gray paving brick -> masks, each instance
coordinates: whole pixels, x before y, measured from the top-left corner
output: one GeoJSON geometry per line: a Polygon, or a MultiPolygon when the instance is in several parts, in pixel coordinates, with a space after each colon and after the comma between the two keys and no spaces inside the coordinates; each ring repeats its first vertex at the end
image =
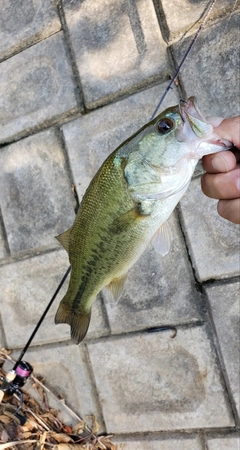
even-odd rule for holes
{"type": "Polygon", "coordinates": [[[0,233],[0,259],[2,259],[6,257],[7,255],[5,250],[5,246],[3,237],[2,237],[0,233]]]}
{"type": "Polygon", "coordinates": [[[197,278],[201,281],[204,281],[212,278],[217,279],[229,277],[239,274],[239,226],[227,221],[219,216],[216,211],[217,201],[204,196],[201,190],[200,183],[200,179],[193,179],[186,194],[180,201],[180,206],[183,219],[183,225],[187,240],[187,243],[197,278]]]}
{"type": "Polygon", "coordinates": [[[2,323],[0,325],[0,348],[4,348],[5,346],[5,339],[3,330],[2,323]]]}
{"type": "MultiPolygon", "coordinates": [[[[205,8],[209,4],[208,0],[204,0],[200,2],[190,2],[187,0],[181,0],[181,2],[177,2],[174,0],[161,0],[162,7],[164,14],[168,31],[168,38],[171,40],[181,36],[187,30],[195,24],[200,18],[205,8]]],[[[224,15],[226,18],[226,15],[231,13],[234,2],[227,0],[221,0],[217,1],[208,20],[217,17],[224,15]]],[[[196,25],[199,26],[199,21],[196,25]]]]}
{"type": "MultiPolygon", "coordinates": [[[[66,124],[62,127],[69,157],[71,168],[73,174],[77,192],[80,200],[93,177],[102,163],[111,152],[126,139],[136,132],[139,128],[149,121],[154,109],[168,84],[164,83],[155,87],[131,96],[130,97],[99,109],[66,124]]],[[[171,105],[176,105],[179,101],[176,91],[171,91],[162,106],[162,110],[171,105]]]]}
{"type": "Polygon", "coordinates": [[[195,438],[191,438],[186,439],[184,438],[159,440],[157,439],[153,440],[149,439],[143,440],[142,441],[135,439],[124,440],[120,438],[117,439],[113,437],[113,442],[117,444],[119,450],[178,450],[202,450],[202,447],[195,438]]]}
{"type": "MultiPolygon", "coordinates": [[[[101,414],[97,400],[95,389],[92,383],[88,367],[84,350],[81,346],[71,345],[57,347],[44,347],[32,349],[30,348],[24,358],[33,366],[35,375],[39,375],[44,378],[44,383],[56,396],[60,395],[64,399],[66,403],[75,413],[79,415],[89,423],[92,421],[86,416],[94,415],[101,427],[100,432],[104,432],[104,427],[101,414]]],[[[62,411],[62,416],[67,422],[73,424],[77,422],[64,412],[64,407],[52,398],[52,396],[48,395],[50,406],[62,411]]],[[[19,354],[15,352],[11,355],[16,359],[19,354]]],[[[33,393],[29,383],[28,388],[29,392],[33,393]]]]}
{"type": "Polygon", "coordinates": [[[208,340],[205,329],[201,327],[187,329],[180,329],[174,339],[168,338],[165,333],[147,334],[115,339],[102,340],[88,345],[89,352],[105,421],[108,433],[120,433],[168,430],[186,428],[222,427],[232,426],[233,422],[226,400],[215,359],[215,355],[208,340]]]}
{"type": "Polygon", "coordinates": [[[221,286],[215,285],[205,288],[210,304],[212,316],[220,345],[225,367],[239,416],[240,416],[240,375],[239,371],[240,363],[240,337],[239,318],[240,306],[239,302],[240,296],[240,283],[238,282],[237,282],[221,286]]]}
{"type": "MultiPolygon", "coordinates": [[[[176,325],[181,323],[194,322],[202,318],[199,305],[200,295],[196,290],[192,274],[192,270],[187,258],[185,246],[177,222],[176,218],[173,214],[170,222],[174,240],[170,253],[163,258],[156,252],[154,248],[149,248],[135,265],[129,272],[123,294],[117,305],[111,304],[106,300],[107,312],[112,333],[119,333],[128,331],[169,324],[176,325]]],[[[104,289],[102,294],[104,298],[104,289]]]]}
{"type": "MultiPolygon", "coordinates": [[[[3,325],[6,336],[8,348],[14,348],[23,347],[41,316],[69,265],[67,255],[64,250],[59,250],[54,252],[6,265],[0,267],[0,289],[2,301],[1,310],[3,325]]],[[[34,340],[34,345],[50,342],[58,342],[70,338],[69,326],[65,324],[57,325],[54,324],[54,318],[59,302],[67,289],[67,282],[66,282],[46,317],[37,334],[34,340]]],[[[106,327],[101,312],[101,306],[99,301],[95,301],[93,311],[89,336],[92,337],[101,334],[106,334],[106,327]]]]}
{"type": "Polygon", "coordinates": [[[109,97],[125,91],[150,79],[166,76],[169,70],[167,62],[166,46],[161,35],[153,4],[150,0],[144,0],[140,2],[122,0],[117,2],[113,0],[106,0],[99,2],[92,0],[87,2],[64,0],[63,7],[71,41],[79,71],[86,104],[88,108],[103,103],[109,97]]]}
{"type": "Polygon", "coordinates": [[[77,110],[77,106],[72,75],[72,70],[69,63],[63,38],[62,31],[52,36],[1,63],[0,78],[0,133],[1,137],[0,142],[4,143],[27,134],[32,130],[55,122],[62,117],[70,114],[77,110]]]}
{"type": "Polygon", "coordinates": [[[18,52],[23,48],[31,45],[55,33],[61,29],[61,24],[57,12],[56,4],[55,0],[43,1],[45,0],[18,0],[17,2],[13,0],[4,0],[1,2],[0,17],[0,59],[4,59],[14,53],[18,52]]]}
{"type": "MultiPolygon", "coordinates": [[[[187,95],[196,95],[198,99],[202,111],[208,115],[227,117],[239,114],[239,95],[238,97],[239,75],[238,65],[239,57],[239,41],[238,37],[239,23],[239,14],[234,14],[231,18],[227,15],[226,20],[221,22],[210,28],[206,29],[200,34],[192,51],[181,71],[181,75],[187,95]]],[[[192,37],[182,40],[178,44],[173,44],[172,49],[179,64],[192,38],[192,37]]]]}
{"type": "Polygon", "coordinates": [[[228,435],[225,437],[208,439],[207,443],[208,445],[208,449],[211,450],[239,450],[240,446],[240,437],[238,436],[232,436],[228,435]]]}
{"type": "MultiPolygon", "coordinates": [[[[85,339],[89,339],[96,338],[100,336],[108,335],[110,330],[109,329],[104,316],[102,309],[102,305],[100,296],[97,296],[97,297],[92,307],[92,313],[91,320],[89,328],[87,335],[85,339]]],[[[69,328],[69,332],[70,334],[70,330],[69,328]]]]}
{"type": "Polygon", "coordinates": [[[9,256],[7,249],[6,237],[4,232],[2,220],[1,214],[1,210],[0,213],[0,260],[6,258],[8,256],[9,256]]]}
{"type": "Polygon", "coordinates": [[[75,217],[74,209],[75,201],[71,189],[71,184],[67,174],[67,166],[59,137],[53,128],[46,131],[19,141],[2,149],[0,156],[1,173],[0,178],[1,185],[0,198],[2,212],[10,250],[12,254],[22,251],[44,247],[59,247],[55,237],[72,225],[75,217]]]}

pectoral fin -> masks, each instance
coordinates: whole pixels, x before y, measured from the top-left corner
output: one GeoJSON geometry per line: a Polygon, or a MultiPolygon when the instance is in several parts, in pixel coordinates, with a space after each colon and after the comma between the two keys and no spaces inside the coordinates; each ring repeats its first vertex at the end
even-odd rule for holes
{"type": "Polygon", "coordinates": [[[171,245],[173,238],[170,226],[169,226],[168,222],[164,222],[153,237],[151,242],[156,250],[157,251],[163,256],[164,256],[170,251],[171,245]]]}
{"type": "Polygon", "coordinates": [[[132,227],[136,222],[136,220],[141,220],[149,214],[145,214],[141,207],[141,203],[138,204],[138,205],[129,211],[119,217],[113,221],[113,222],[110,226],[110,231],[115,234],[121,233],[122,232],[132,227]]]}
{"type": "Polygon", "coordinates": [[[65,250],[69,253],[69,240],[70,236],[71,228],[70,228],[64,232],[56,237],[56,238],[60,243],[65,250]]]}
{"type": "Polygon", "coordinates": [[[123,291],[125,282],[127,275],[128,274],[124,274],[122,277],[118,278],[114,278],[110,284],[106,286],[104,292],[106,296],[108,301],[111,303],[117,303],[123,291]]]}

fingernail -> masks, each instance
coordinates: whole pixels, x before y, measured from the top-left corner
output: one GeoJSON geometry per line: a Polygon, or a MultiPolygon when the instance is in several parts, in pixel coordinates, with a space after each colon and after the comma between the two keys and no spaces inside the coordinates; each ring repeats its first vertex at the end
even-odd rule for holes
{"type": "Polygon", "coordinates": [[[214,169],[218,172],[227,172],[229,171],[229,167],[227,162],[224,157],[220,154],[217,154],[212,160],[212,165],[214,169]]]}

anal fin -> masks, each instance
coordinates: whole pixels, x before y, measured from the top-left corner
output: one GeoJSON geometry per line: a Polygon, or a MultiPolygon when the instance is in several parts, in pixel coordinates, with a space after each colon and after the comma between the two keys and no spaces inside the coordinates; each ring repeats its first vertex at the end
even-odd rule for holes
{"type": "Polygon", "coordinates": [[[123,291],[127,274],[124,274],[122,277],[116,278],[113,279],[110,284],[105,287],[104,292],[105,295],[110,304],[116,304],[121,296],[123,291]]]}

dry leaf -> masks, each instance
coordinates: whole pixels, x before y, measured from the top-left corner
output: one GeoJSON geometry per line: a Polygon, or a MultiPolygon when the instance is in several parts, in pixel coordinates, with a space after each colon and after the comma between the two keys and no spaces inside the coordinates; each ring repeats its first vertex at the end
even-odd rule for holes
{"type": "MultiPolygon", "coordinates": [[[[112,435],[108,435],[110,436],[101,436],[97,438],[97,443],[95,444],[99,445],[100,443],[104,445],[104,450],[117,450],[117,446],[115,444],[111,443],[110,438],[111,440],[112,435]]],[[[101,446],[98,447],[101,448],[101,446]]]]}
{"type": "Polygon", "coordinates": [[[87,448],[85,444],[58,444],[53,447],[53,450],[87,450],[87,448]]]}
{"type": "Polygon", "coordinates": [[[18,439],[19,435],[20,428],[19,427],[16,422],[12,421],[10,423],[6,425],[6,432],[7,432],[9,436],[9,440],[13,440],[18,439]]]}
{"type": "Polygon", "coordinates": [[[86,426],[86,425],[84,421],[80,421],[80,422],[76,424],[73,428],[73,432],[75,432],[77,434],[82,434],[86,426]]]}
{"type": "Polygon", "coordinates": [[[30,432],[36,428],[36,424],[31,420],[28,419],[24,425],[22,427],[21,425],[21,430],[23,433],[28,432],[30,432]]]}
{"type": "Polygon", "coordinates": [[[39,443],[40,445],[40,450],[44,450],[44,445],[46,441],[48,433],[45,431],[40,437],[39,443]]]}
{"type": "Polygon", "coordinates": [[[70,443],[74,442],[72,438],[66,434],[62,433],[53,433],[55,432],[51,433],[51,437],[57,441],[59,443],[70,443]]]}
{"type": "Polygon", "coordinates": [[[6,430],[4,428],[1,434],[1,441],[5,443],[6,442],[9,440],[9,436],[6,430]]]}
{"type": "Polygon", "coordinates": [[[69,425],[65,425],[64,424],[63,429],[65,432],[65,433],[70,434],[72,434],[73,430],[72,429],[69,425]]]}
{"type": "Polygon", "coordinates": [[[12,350],[8,350],[3,347],[0,349],[1,353],[2,353],[6,355],[10,355],[12,352],[12,350]]]}
{"type": "Polygon", "coordinates": [[[100,426],[96,419],[96,418],[93,414],[92,419],[93,420],[92,427],[92,432],[93,434],[97,434],[99,432],[100,428],[100,426]]]}
{"type": "MultiPolygon", "coordinates": [[[[99,425],[95,417],[91,415],[92,423],[92,428],[65,404],[65,400],[58,400],[56,396],[47,388],[42,383],[40,388],[41,398],[45,397],[46,393],[51,395],[65,408],[77,424],[73,427],[63,424],[59,418],[59,412],[55,409],[46,410],[24,390],[22,411],[21,414],[25,414],[27,420],[24,426],[19,426],[17,418],[13,415],[20,401],[12,396],[5,400],[9,403],[2,403],[0,406],[0,437],[2,433],[2,443],[0,445],[0,450],[9,449],[33,450],[37,448],[40,450],[45,450],[52,447],[56,450],[116,450],[116,447],[110,441],[110,436],[97,436],[96,434],[99,430],[99,425]],[[82,438],[84,431],[84,443],[80,443],[82,438]],[[9,439],[12,442],[3,442],[9,439]]],[[[5,371],[0,367],[0,376],[5,377],[5,371]]],[[[35,377],[33,377],[37,390],[39,390],[38,381],[35,377]]],[[[15,363],[10,357],[5,357],[15,363]]]]}
{"type": "Polygon", "coordinates": [[[11,419],[11,418],[3,414],[1,415],[0,416],[0,422],[4,423],[2,424],[6,424],[10,423],[11,419]]]}
{"type": "Polygon", "coordinates": [[[27,443],[25,444],[33,443],[37,443],[37,440],[23,440],[21,441],[14,441],[3,444],[0,444],[0,450],[4,450],[11,447],[22,444],[27,443]]]}
{"type": "Polygon", "coordinates": [[[22,433],[21,432],[21,437],[25,439],[32,438],[35,436],[39,435],[39,433],[32,433],[31,431],[27,432],[29,431],[22,433]]]}

